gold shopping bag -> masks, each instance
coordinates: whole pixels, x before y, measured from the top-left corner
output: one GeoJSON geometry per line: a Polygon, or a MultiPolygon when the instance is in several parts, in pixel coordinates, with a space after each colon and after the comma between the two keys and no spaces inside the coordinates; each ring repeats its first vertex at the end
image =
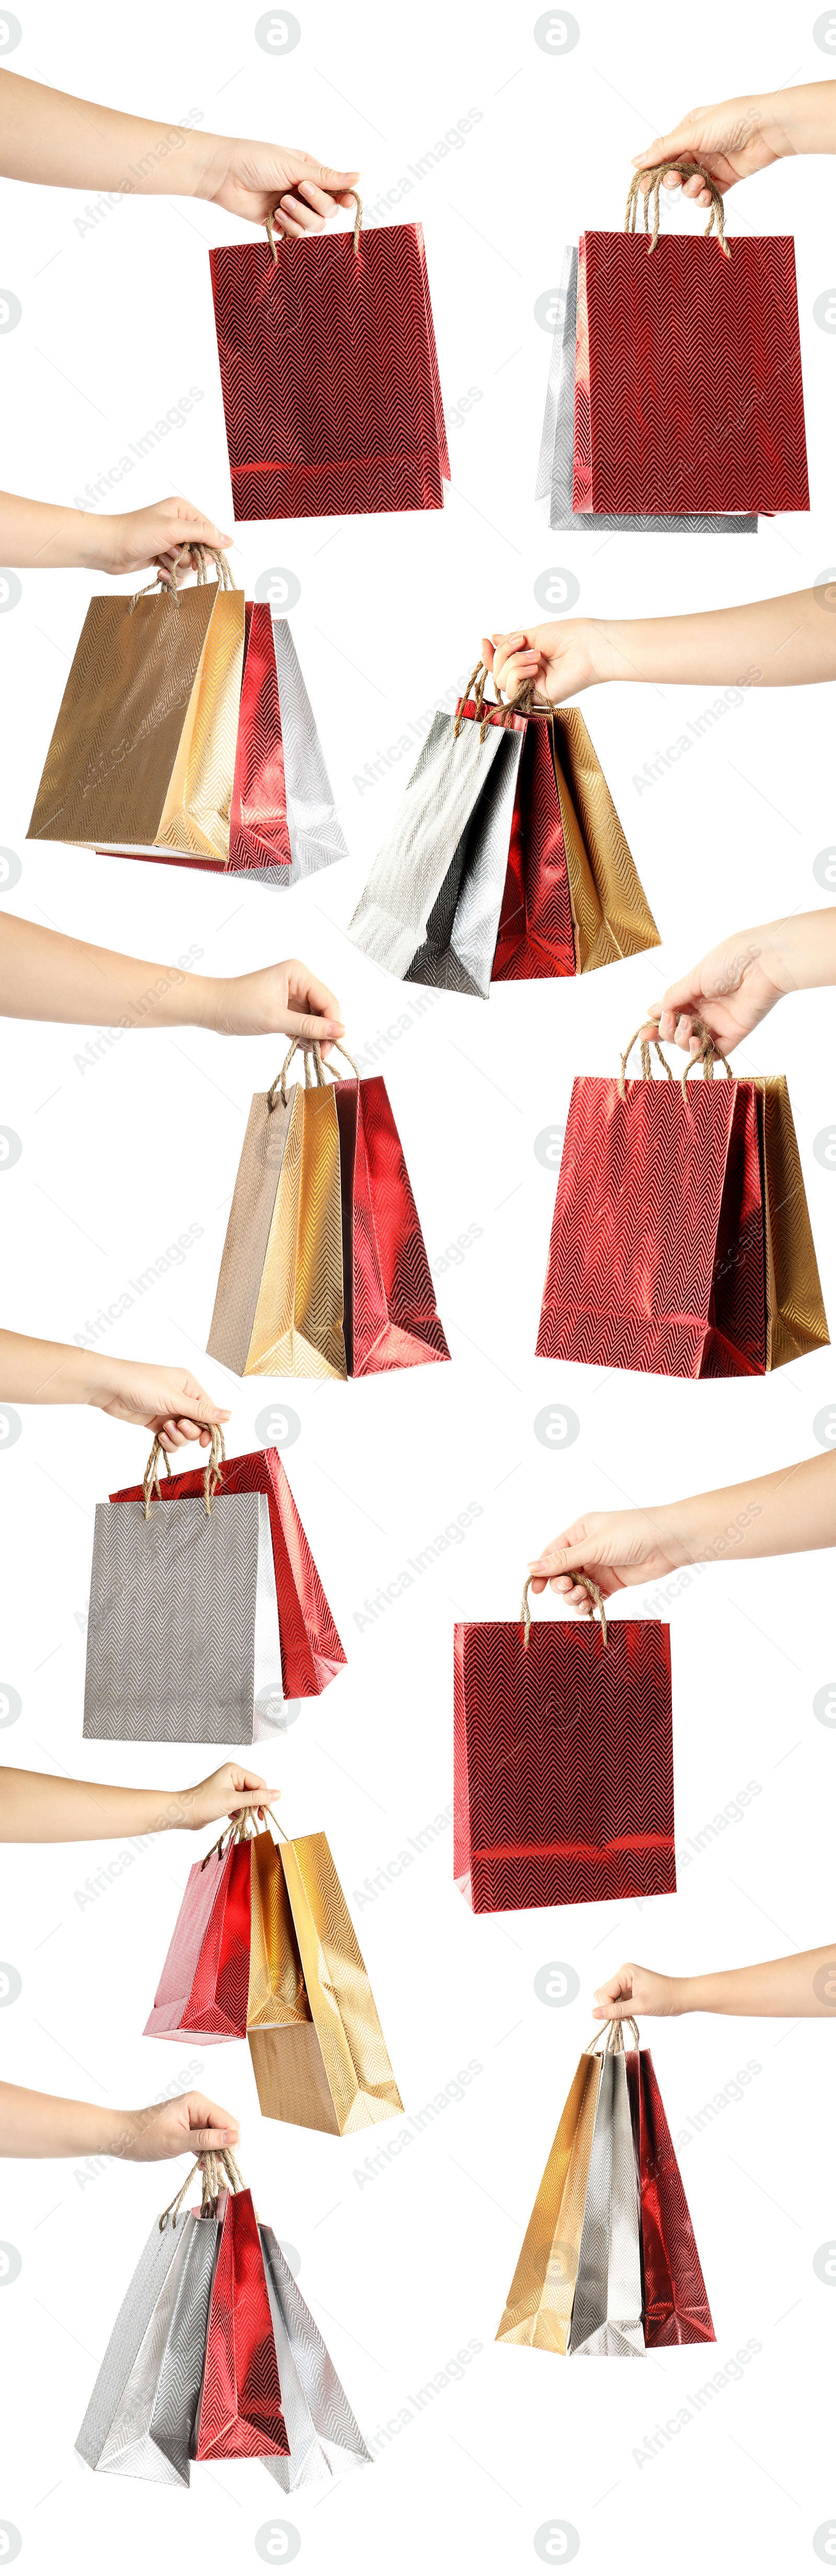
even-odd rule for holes
{"type": "Polygon", "coordinates": [[[356,2132],[403,2110],[367,1975],[325,1834],[320,1832],[276,1844],[266,1829],[254,1839],[251,1856],[251,1938],[247,2031],[261,2111],[266,2116],[340,2135],[356,2132]]]}
{"type": "Polygon", "coordinates": [[[602,2064],[601,2056],[584,2054],[579,2061],[545,2171],[540,2184],[496,2340],[566,2354],[574,2298],[602,2064]]]}
{"type": "Polygon", "coordinates": [[[346,1379],[347,1367],[343,1327],[343,1261],[339,1132],[334,1091],[317,1069],[317,1083],[308,1086],[309,1060],[305,1055],[306,1084],[286,1093],[280,1076],[280,1107],[290,1113],[277,1131],[275,1149],[268,1134],[274,1093],[266,1095],[264,1110],[254,1101],[225,1244],[224,1308],[219,1316],[221,1281],[208,1349],[223,1360],[233,1341],[240,1352],[252,1293],[254,1261],[261,1237],[276,1163],[279,1171],[242,1373],[346,1379]],[[222,1314],[231,1310],[239,1264],[238,1223],[239,1187],[241,1194],[241,1304],[235,1336],[229,1336],[222,1314]],[[253,1206],[252,1222],[242,1213],[253,1206]]]}
{"type": "Polygon", "coordinates": [[[606,781],[583,718],[576,707],[560,707],[550,727],[553,763],[564,839],[574,935],[576,973],[586,972],[659,944],[659,935],[606,781]]]}
{"type": "Polygon", "coordinates": [[[29,837],[137,855],[165,852],[225,867],[229,858],[230,819],[244,654],[244,596],[233,587],[225,558],[217,555],[218,581],[208,583],[203,549],[196,589],[163,586],[129,597],[96,596],[91,600],[58,716],[29,826],[29,837]]]}
{"type": "Polygon", "coordinates": [[[772,1370],[830,1342],[795,1130],[785,1076],[756,1076],[762,1156],[766,1281],[766,1368],[772,1370]]]}

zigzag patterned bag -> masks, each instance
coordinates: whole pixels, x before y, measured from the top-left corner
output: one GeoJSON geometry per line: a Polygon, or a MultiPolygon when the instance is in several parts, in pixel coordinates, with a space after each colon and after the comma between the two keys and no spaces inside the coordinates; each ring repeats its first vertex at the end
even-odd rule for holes
{"type": "Polygon", "coordinates": [[[456,1624],[454,1658],[454,1876],[475,1912],[582,1903],[675,1891],[672,1713],[669,1627],[657,1621],[609,1620],[595,1586],[586,1584],[600,1609],[600,1626],[573,1618],[532,1625],[526,1583],[520,1620],[456,1624]]]}
{"type": "Polygon", "coordinates": [[[362,210],[359,197],[353,235],[275,242],[271,218],[267,220],[268,243],[221,247],[209,253],[234,512],[237,521],[442,508],[449,463],[422,227],[408,223],[361,231],[362,210]]]}

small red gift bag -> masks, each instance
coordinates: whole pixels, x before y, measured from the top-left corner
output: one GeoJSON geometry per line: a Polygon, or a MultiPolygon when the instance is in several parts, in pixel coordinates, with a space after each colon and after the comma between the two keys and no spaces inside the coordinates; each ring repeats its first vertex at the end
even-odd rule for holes
{"type": "Polygon", "coordinates": [[[572,1619],[531,1625],[525,1589],[522,1617],[516,1621],[456,1624],[454,1672],[454,1876],[475,1912],[597,1901],[675,1891],[672,1719],[669,1628],[658,1621],[608,1620],[602,1606],[601,1627],[572,1619]]]}
{"type": "Polygon", "coordinates": [[[193,2456],[198,2460],[240,2457],[290,2457],[291,2448],[283,2413],[275,2339],[260,2234],[249,2188],[242,2188],[220,2198],[221,2231],[209,2310],[202,2386],[195,2430],[193,2456]]]}
{"type": "Polygon", "coordinates": [[[213,1849],[203,1862],[193,1864],[144,2035],[165,2038],[195,2029],[207,2042],[246,2037],[251,1935],[251,1865],[249,1843],[234,1841],[224,1855],[213,1849]]]}
{"type": "Polygon", "coordinates": [[[714,2331],[691,2218],[649,2049],[636,2047],[626,2051],[627,2080],[640,2193],[644,2334],[647,2347],[715,2341],[714,2331]]]}

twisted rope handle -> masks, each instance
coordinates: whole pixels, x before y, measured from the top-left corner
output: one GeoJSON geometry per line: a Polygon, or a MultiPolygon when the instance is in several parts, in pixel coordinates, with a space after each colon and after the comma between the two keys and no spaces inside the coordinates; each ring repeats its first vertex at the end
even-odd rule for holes
{"type": "Polygon", "coordinates": [[[653,197],[653,227],[648,256],[655,248],[659,237],[660,215],[660,190],[664,176],[670,170],[677,170],[684,179],[698,176],[709,191],[711,199],[709,218],[704,234],[706,239],[715,228],[720,251],[728,258],[731,252],[725,238],[723,198],[713,178],[693,162],[671,159],[632,175],[628,191],[624,227],[625,232],[635,233],[637,229],[638,198],[641,192],[644,206],[644,233],[649,233],[649,197],[653,197]]]}
{"type": "Polygon", "coordinates": [[[625,2020],[632,2034],[634,2047],[638,2048],[640,2044],[639,2032],[637,2023],[632,2015],[626,2015],[623,2019],[613,2020],[597,2030],[583,2052],[587,2054],[603,2053],[615,2055],[625,2054],[623,2032],[625,2020]]]}
{"type": "Polygon", "coordinates": [[[160,2215],[158,2226],[162,2234],[169,2219],[175,2229],[181,2205],[197,2175],[201,2177],[201,2217],[212,2211],[222,2190],[230,2189],[234,2192],[244,2188],[243,2180],[231,2149],[225,2148],[221,2150],[206,2150],[201,2152],[176,2197],[160,2215]]]}
{"type": "Polygon", "coordinates": [[[480,723],[480,742],[484,743],[489,728],[491,711],[494,707],[502,711],[503,720],[515,713],[526,714],[544,713],[548,715],[554,736],[554,709],[548,699],[538,697],[535,682],[524,681],[515,693],[507,699],[492,673],[495,696],[494,702],[485,698],[485,688],[489,674],[481,659],[474,668],[463,693],[454,723],[454,740],[458,737],[464,714],[464,707],[473,690],[474,697],[474,720],[480,723]]]}
{"type": "MultiPolygon", "coordinates": [[[[599,1612],[601,1629],[602,1646],[606,1646],[608,1642],[608,1624],[603,1595],[592,1579],[583,1573],[576,1573],[572,1579],[584,1587],[593,1603],[599,1612]]],[[[529,1576],[526,1580],[523,1591],[521,1607],[521,1622],[523,1629],[524,1648],[528,1649],[532,1622],[529,1594],[533,1577],[529,1576]]]]}
{"type": "MultiPolygon", "coordinates": [[[[202,1872],[214,1856],[222,1860],[234,1844],[258,1838],[254,1807],[244,1809],[224,1827],[218,1841],[209,1849],[200,1865],[202,1872]]],[[[270,1806],[263,1806],[262,1811],[265,1816],[269,1816],[279,1836],[285,1841],[290,1840],[270,1806]]]]}
{"type": "MultiPolygon", "coordinates": [[[[359,255],[359,249],[363,212],[361,198],[356,190],[351,189],[346,192],[354,198],[356,210],[352,238],[352,244],[355,255],[359,255]]],[[[265,219],[266,230],[273,261],[277,266],[279,254],[274,232],[274,224],[273,220],[274,210],[270,210],[265,219]]]]}
{"type": "MultiPolygon", "coordinates": [[[[331,1070],[330,1064],[324,1064],[319,1040],[293,1039],[279,1074],[275,1079],[267,1095],[268,1111],[274,1111],[280,1096],[283,1106],[287,1106],[287,1076],[296,1051],[304,1052],[305,1088],[311,1087],[309,1057],[313,1054],[316,1087],[326,1087],[326,1072],[331,1070]]],[[[338,1042],[331,1041],[351,1068],[354,1078],[359,1081],[361,1077],[357,1065],[347,1049],[338,1042]]]]}
{"type": "MultiPolygon", "coordinates": [[[[641,1080],[652,1080],[650,1041],[640,1037],[640,1030],[636,1030],[621,1056],[618,1083],[619,1096],[623,1101],[626,1097],[626,1070],[629,1057],[635,1044],[640,1040],[640,1048],[641,1080]]],[[[674,1083],[674,1076],[657,1040],[652,1040],[653,1047],[669,1083],[674,1083]]]]}
{"type": "MultiPolygon", "coordinates": [[[[702,1020],[697,1015],[692,1015],[694,1033],[700,1041],[698,1054],[689,1060],[680,1079],[680,1084],[683,1100],[687,1100],[687,1082],[697,1067],[701,1068],[704,1079],[713,1079],[717,1063],[721,1063],[726,1079],[734,1080],[735,1076],[727,1058],[702,1020]]],[[[650,1043],[670,1083],[675,1079],[657,1038],[651,1042],[641,1037],[637,1029],[620,1058],[620,1070],[618,1080],[619,1097],[624,1100],[626,1096],[626,1070],[628,1059],[634,1045],[640,1040],[641,1080],[651,1080],[650,1043]]]]}
{"type": "Polygon", "coordinates": [[[175,609],[179,607],[180,585],[178,581],[178,567],[184,581],[190,566],[189,559],[192,555],[197,557],[197,587],[205,586],[207,579],[206,557],[211,555],[216,567],[219,588],[235,591],[236,585],[226,556],[223,551],[199,542],[194,542],[184,546],[172,567],[169,580],[159,573],[155,580],[132,595],[129,602],[129,614],[132,615],[139,600],[151,594],[165,594],[175,609]]]}
{"type": "MultiPolygon", "coordinates": [[[[210,1443],[204,1474],[204,1494],[207,1515],[211,1514],[212,1502],[216,1492],[222,1481],[222,1473],[226,1455],[223,1431],[219,1425],[212,1425],[210,1443]]],[[[162,1446],[156,1434],[143,1481],[144,1515],[146,1520],[150,1517],[151,1505],[155,1491],[158,1500],[162,1500],[159,1472],[160,1458],[164,1459],[168,1478],[173,1476],[169,1454],[162,1446]]]]}

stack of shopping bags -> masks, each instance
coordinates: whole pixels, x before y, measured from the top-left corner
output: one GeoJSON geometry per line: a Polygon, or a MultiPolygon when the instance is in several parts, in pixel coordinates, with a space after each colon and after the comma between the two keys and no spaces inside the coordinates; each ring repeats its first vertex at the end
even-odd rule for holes
{"type": "Polygon", "coordinates": [[[397,977],[488,998],[492,981],[574,976],[659,944],[659,935],[584,721],[578,710],[488,701],[484,696],[486,674],[479,663],[453,717],[437,712],[402,802],[348,928],[358,948],[397,977]]]}
{"type": "Polygon", "coordinates": [[[365,226],[357,194],[353,234],[276,241],[270,218],[267,243],[226,245],[209,253],[234,512],[237,522],[441,508],[450,471],[423,234],[420,224],[365,226]]]}
{"type": "Polygon", "coordinates": [[[96,596],[90,602],[57,720],[29,827],[29,838],[96,848],[102,852],[256,877],[274,887],[287,887],[347,854],[289,625],[264,602],[244,603],[222,554],[214,554],[218,580],[207,580],[205,547],[194,547],[200,568],[196,588],[178,587],[177,578],[134,596],[96,596]]]}
{"type": "Polygon", "coordinates": [[[496,2340],[576,2357],[635,2357],[652,2348],[715,2341],[714,2332],[690,2215],[650,2053],[640,2046],[636,2024],[629,2022],[635,2046],[625,2051],[622,2024],[615,2023],[581,2056],[536,2199],[496,2340]]]}
{"type": "Polygon", "coordinates": [[[454,1650],[454,1876],[476,1913],[673,1893],[676,1889],[670,1641],[668,1625],[655,1620],[608,1620],[600,1594],[588,1578],[580,1578],[598,1605],[600,1623],[572,1618],[532,1623],[526,1583],[519,1620],[457,1623],[454,1650]]]}
{"type": "Polygon", "coordinates": [[[172,2040],[186,2034],[207,2043],[247,2037],[263,2115],[344,2136],[403,2111],[366,1971],[326,1837],[322,1832],[275,1842],[268,1828],[252,1831],[245,1815],[204,1860],[193,1865],[145,2035],[172,2040]]]}
{"type": "Polygon", "coordinates": [[[118,2316],[76,2442],[79,2455],[94,2470],[188,2488],[191,2461],[257,2458],[286,2493],[327,2480],[336,2469],[362,2464],[371,2458],[314,2319],[303,2300],[271,2226],[261,2223],[231,2154],[201,2156],[201,2208],[179,2213],[191,2176],[174,2204],[154,2224],[118,2316]]]}
{"type": "Polygon", "coordinates": [[[305,1083],[287,1086],[295,1043],[269,1093],[254,1096],[232,1201],[207,1351],[236,1374],[344,1379],[450,1359],[437,1309],[424,1239],[385,1082],[380,1075],[361,1079],[350,1056],[351,1076],[329,1082],[318,1045],[304,1051],[305,1083]]]}
{"type": "Polygon", "coordinates": [[[793,237],[724,238],[723,200],[707,174],[700,175],[713,200],[706,238],[659,237],[659,171],[650,175],[655,222],[649,235],[647,195],[644,204],[645,235],[636,231],[639,174],[631,182],[624,233],[588,232],[565,250],[535,497],[547,497],[552,530],[715,533],[756,533],[758,515],[810,509],[793,237]]]}
{"type": "Polygon", "coordinates": [[[283,1728],[286,1701],[320,1695],[346,1659],[279,1455],[273,1448],[226,1460],[222,1435],[214,1433],[206,1468],[160,1478],[161,1451],[154,1445],[143,1485],[118,1492],[96,1508],[88,1619],[84,1735],[108,1740],[250,1744],[283,1728]]]}
{"type": "Polygon", "coordinates": [[[701,1050],[677,1082],[660,1048],[655,1049],[667,1079],[652,1080],[649,1046],[643,1042],[640,1079],[625,1076],[632,1039],[617,1079],[576,1077],[567,1118],[537,1345],[539,1356],[690,1378],[760,1375],[828,1343],[829,1338],[797,1142],[785,1078],[776,1074],[737,1078],[716,1051],[702,1022],[695,1022],[701,1050]],[[718,1059],[726,1078],[712,1079],[718,1059]]]}

